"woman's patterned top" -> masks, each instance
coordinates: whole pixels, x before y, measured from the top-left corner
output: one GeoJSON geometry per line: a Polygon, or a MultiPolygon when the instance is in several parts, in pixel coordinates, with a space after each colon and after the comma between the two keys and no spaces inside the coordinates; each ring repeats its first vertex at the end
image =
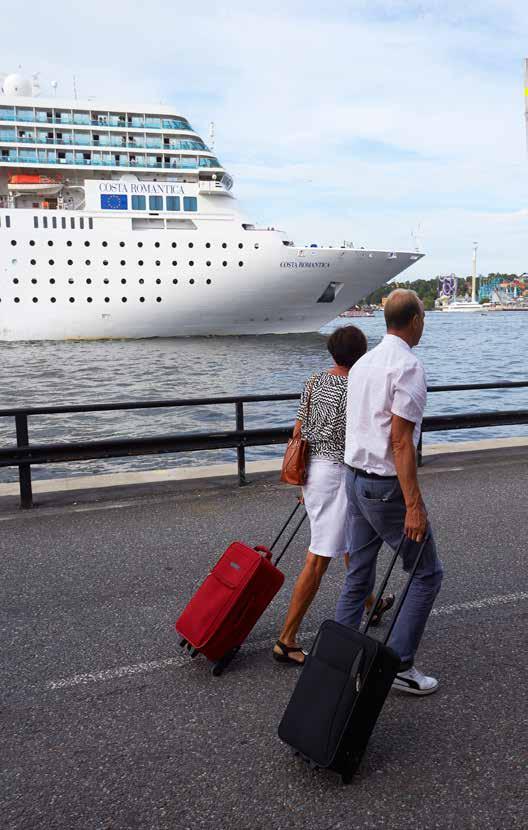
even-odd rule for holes
{"type": "Polygon", "coordinates": [[[330,374],[327,370],[315,374],[306,382],[302,393],[297,417],[302,423],[301,434],[309,443],[311,456],[324,458],[344,463],[346,420],[347,377],[330,374]],[[312,389],[308,417],[307,416],[307,405],[310,387],[312,389]]]}

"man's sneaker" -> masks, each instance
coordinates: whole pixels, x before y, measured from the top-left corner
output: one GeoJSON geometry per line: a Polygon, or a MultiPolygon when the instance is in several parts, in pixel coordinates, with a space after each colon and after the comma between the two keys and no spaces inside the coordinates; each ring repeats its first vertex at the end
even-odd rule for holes
{"type": "Polygon", "coordinates": [[[392,685],[392,688],[407,693],[417,695],[426,695],[434,693],[438,689],[439,683],[436,678],[427,676],[418,670],[414,666],[408,670],[398,673],[392,685]]]}

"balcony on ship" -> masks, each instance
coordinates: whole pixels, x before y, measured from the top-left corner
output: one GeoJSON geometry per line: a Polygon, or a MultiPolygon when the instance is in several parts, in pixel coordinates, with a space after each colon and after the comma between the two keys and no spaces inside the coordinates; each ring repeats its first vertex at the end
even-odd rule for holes
{"type": "Polygon", "coordinates": [[[194,132],[192,127],[186,119],[179,117],[159,116],[147,114],[121,113],[115,113],[107,111],[94,110],[83,112],[52,107],[43,108],[35,107],[1,106],[0,111],[0,122],[7,121],[42,124],[92,126],[113,128],[169,130],[182,130],[194,132]]]}
{"type": "Polygon", "coordinates": [[[202,169],[208,169],[224,171],[218,159],[210,157],[159,155],[139,153],[108,153],[64,151],[51,150],[4,148],[0,148],[0,164],[19,165],[41,165],[46,166],[53,165],[93,167],[163,169],[168,170],[173,169],[195,171],[202,169]]]}

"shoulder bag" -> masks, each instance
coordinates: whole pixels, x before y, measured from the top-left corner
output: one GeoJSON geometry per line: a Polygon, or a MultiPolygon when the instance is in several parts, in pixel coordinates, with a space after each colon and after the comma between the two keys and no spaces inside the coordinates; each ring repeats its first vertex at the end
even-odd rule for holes
{"type": "MultiPolygon", "coordinates": [[[[301,430],[295,434],[289,439],[284,456],[281,472],[280,479],[283,483],[294,485],[302,485],[306,482],[309,451],[309,444],[307,440],[302,437],[301,430]]],[[[315,381],[314,377],[310,386],[307,402],[305,422],[308,423],[312,392],[315,381]]]]}

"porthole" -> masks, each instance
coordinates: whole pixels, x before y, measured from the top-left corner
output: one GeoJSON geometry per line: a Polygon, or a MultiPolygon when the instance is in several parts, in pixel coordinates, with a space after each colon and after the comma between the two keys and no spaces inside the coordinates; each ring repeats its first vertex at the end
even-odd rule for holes
{"type": "Polygon", "coordinates": [[[157,297],[156,300],[156,302],[160,303],[162,300],[162,298],[161,297],[157,297]]]}
{"type": "Polygon", "coordinates": [[[85,259],[85,263],[88,267],[91,263],[91,262],[88,258],[86,261],[85,259]]]}
{"type": "Polygon", "coordinates": [[[91,278],[87,278],[86,280],[86,284],[91,284],[92,282],[91,278]]]}
{"type": "Polygon", "coordinates": [[[32,278],[31,281],[32,284],[37,284],[37,280],[36,278],[32,278]]]}
{"type": "Polygon", "coordinates": [[[20,298],[16,297],[15,296],[14,301],[15,303],[19,303],[20,302],[20,298]]]}
{"type": "Polygon", "coordinates": [[[70,240],[69,239],[66,243],[67,246],[70,247],[72,246],[72,241],[70,240]]]}
{"type": "Polygon", "coordinates": [[[254,246],[255,249],[258,249],[259,247],[259,243],[255,243],[254,246]]]}
{"type": "Polygon", "coordinates": [[[222,264],[225,268],[227,265],[227,261],[223,261],[222,264]]]}
{"type": "Polygon", "coordinates": [[[173,284],[177,284],[178,283],[178,279],[174,279],[172,280],[173,284]]]}
{"type": "Polygon", "coordinates": [[[55,303],[56,302],[56,298],[55,297],[51,297],[50,300],[51,303],[55,303]]]}
{"type": "Polygon", "coordinates": [[[30,240],[29,245],[33,247],[35,245],[35,241],[34,240],[30,240]]]}
{"type": "Polygon", "coordinates": [[[102,247],[106,247],[108,246],[108,242],[106,241],[102,241],[102,247]]]}
{"type": "Polygon", "coordinates": [[[91,297],[87,297],[87,302],[90,303],[92,302],[92,298],[91,297]]]}
{"type": "Polygon", "coordinates": [[[175,260],[172,261],[172,266],[177,266],[177,261],[175,260]]]}
{"type": "Polygon", "coordinates": [[[110,280],[108,278],[104,278],[103,281],[104,284],[109,284],[110,280]]]}
{"type": "Polygon", "coordinates": [[[121,260],[120,263],[121,266],[125,266],[126,265],[126,261],[125,260],[121,260]]]}
{"type": "Polygon", "coordinates": [[[156,260],[155,263],[156,266],[160,266],[161,264],[162,263],[158,260],[156,260]]]}
{"type": "Polygon", "coordinates": [[[74,284],[74,280],[71,276],[68,280],[68,284],[74,284]]]}
{"type": "Polygon", "coordinates": [[[122,302],[125,303],[127,302],[127,298],[126,297],[122,297],[122,302]]]}
{"type": "Polygon", "coordinates": [[[126,284],[126,279],[124,278],[122,278],[121,281],[122,284],[126,284]]]}
{"type": "Polygon", "coordinates": [[[227,243],[223,242],[225,243],[222,243],[222,248],[226,249],[227,247],[227,243]]]}
{"type": "Polygon", "coordinates": [[[194,261],[190,260],[192,261],[189,261],[189,266],[193,266],[194,265],[194,261]]]}
{"type": "Polygon", "coordinates": [[[19,283],[19,279],[18,278],[14,278],[13,281],[14,284],[18,284],[19,283]]]}
{"type": "Polygon", "coordinates": [[[138,263],[139,266],[143,266],[144,262],[143,260],[139,260],[138,263]]]}
{"type": "Polygon", "coordinates": [[[206,282],[207,285],[210,285],[212,281],[211,279],[207,279],[206,282]]]}
{"type": "Polygon", "coordinates": [[[193,248],[194,246],[195,245],[191,242],[189,242],[188,245],[189,248],[193,248]]]}
{"type": "Polygon", "coordinates": [[[49,260],[49,265],[53,266],[54,264],[54,260],[52,259],[49,260]]]}
{"type": "Polygon", "coordinates": [[[53,244],[54,244],[52,240],[48,240],[48,246],[53,246],[53,244]]]}
{"type": "Polygon", "coordinates": [[[176,248],[177,247],[177,243],[176,242],[172,242],[172,248],[176,248]]]}
{"type": "Polygon", "coordinates": [[[137,244],[137,245],[140,249],[143,245],[143,242],[139,241],[137,244]]]}
{"type": "Polygon", "coordinates": [[[195,281],[192,277],[189,281],[189,282],[192,286],[195,282],[195,281]]]}
{"type": "Polygon", "coordinates": [[[145,302],[145,298],[144,297],[140,297],[139,300],[141,303],[145,302]]]}
{"type": "Polygon", "coordinates": [[[139,279],[139,284],[144,284],[145,280],[142,278],[139,279]]]}
{"type": "Polygon", "coordinates": [[[159,242],[155,242],[155,247],[158,248],[160,247],[160,243],[159,242]]]}
{"type": "Polygon", "coordinates": [[[104,300],[105,303],[109,303],[110,302],[110,298],[109,297],[105,297],[104,300]]]}
{"type": "Polygon", "coordinates": [[[55,284],[55,278],[50,278],[49,283],[51,284],[55,284]]]}
{"type": "Polygon", "coordinates": [[[157,285],[161,284],[161,279],[157,278],[155,282],[157,283],[155,284],[159,284],[157,285]]]}
{"type": "Polygon", "coordinates": [[[37,303],[38,302],[38,298],[34,297],[33,296],[32,301],[33,303],[37,303]]]}
{"type": "Polygon", "coordinates": [[[206,261],[206,266],[209,266],[207,267],[211,266],[211,261],[206,261]]]}
{"type": "Polygon", "coordinates": [[[108,260],[103,260],[103,266],[108,266],[108,260]]]}
{"type": "Polygon", "coordinates": [[[243,243],[239,243],[238,245],[239,249],[242,249],[243,247],[243,243]]]}
{"type": "Polygon", "coordinates": [[[69,266],[73,265],[73,261],[72,259],[68,259],[67,263],[69,266]]]}
{"type": "Polygon", "coordinates": [[[70,303],[74,303],[75,302],[75,298],[71,297],[70,296],[69,301],[70,303]]]}
{"type": "Polygon", "coordinates": [[[87,239],[84,243],[85,246],[88,247],[90,246],[90,243],[87,239]]]}
{"type": "Polygon", "coordinates": [[[125,247],[125,243],[124,241],[120,241],[119,245],[121,246],[119,247],[125,247]]]}
{"type": "Polygon", "coordinates": [[[212,243],[209,242],[205,243],[205,247],[208,248],[212,247],[211,246],[211,244],[212,243]]]}
{"type": "Polygon", "coordinates": [[[16,240],[11,240],[11,244],[12,246],[16,246],[17,242],[16,240]]]}
{"type": "Polygon", "coordinates": [[[238,265],[240,266],[238,267],[242,267],[244,263],[242,262],[244,261],[239,261],[238,265]]]}
{"type": "Polygon", "coordinates": [[[35,264],[36,266],[36,261],[37,260],[34,259],[30,260],[30,264],[34,266],[35,264]]]}

